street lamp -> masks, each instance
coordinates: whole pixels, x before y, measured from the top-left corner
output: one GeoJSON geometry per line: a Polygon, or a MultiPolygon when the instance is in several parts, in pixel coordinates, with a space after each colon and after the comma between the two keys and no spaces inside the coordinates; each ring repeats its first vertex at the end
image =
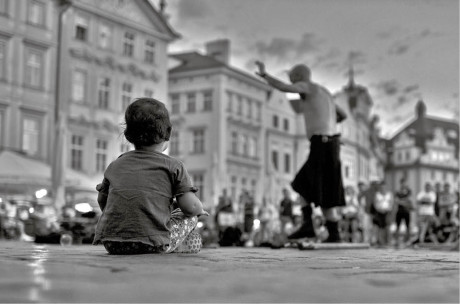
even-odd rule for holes
{"type": "Polygon", "coordinates": [[[61,76],[60,69],[61,71],[62,41],[62,31],[64,14],[70,7],[73,1],[69,0],[59,0],[57,4],[59,12],[58,19],[58,26],[57,39],[55,85],[54,132],[55,130],[54,139],[54,152],[55,154],[52,163],[52,186],[54,202],[55,207],[61,204],[64,204],[65,198],[65,175],[64,170],[66,165],[65,160],[66,147],[65,142],[66,133],[65,116],[66,114],[62,112],[60,101],[60,80],[61,76]]]}

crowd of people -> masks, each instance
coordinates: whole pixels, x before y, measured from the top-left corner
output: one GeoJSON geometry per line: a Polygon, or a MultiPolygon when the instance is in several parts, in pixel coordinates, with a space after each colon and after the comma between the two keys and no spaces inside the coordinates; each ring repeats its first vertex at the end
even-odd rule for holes
{"type": "MultiPolygon", "coordinates": [[[[346,205],[338,208],[340,237],[341,242],[360,243],[368,243],[372,246],[379,247],[395,246],[399,248],[411,246],[428,242],[434,244],[452,244],[459,241],[459,191],[452,191],[449,183],[433,185],[429,183],[418,193],[414,193],[407,183],[406,179],[402,178],[396,191],[391,192],[385,182],[372,182],[368,185],[359,182],[357,189],[351,186],[345,186],[345,197],[346,205]]],[[[215,222],[217,242],[224,246],[240,245],[253,246],[279,246],[280,241],[285,246],[300,239],[316,242],[326,241],[329,233],[325,226],[325,219],[321,209],[312,204],[307,204],[300,196],[298,200],[292,200],[288,189],[283,189],[283,197],[280,202],[273,202],[266,198],[258,205],[247,191],[243,191],[235,205],[224,189],[215,210],[215,222]]]]}

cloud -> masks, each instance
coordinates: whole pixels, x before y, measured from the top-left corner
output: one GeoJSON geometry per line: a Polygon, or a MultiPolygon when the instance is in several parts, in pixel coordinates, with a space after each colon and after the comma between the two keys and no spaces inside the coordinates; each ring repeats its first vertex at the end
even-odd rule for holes
{"type": "Polygon", "coordinates": [[[322,52],[317,55],[314,60],[312,66],[313,68],[324,64],[338,66],[338,62],[331,62],[337,60],[340,56],[341,55],[341,51],[337,48],[331,48],[326,52],[322,52]]]}
{"type": "Polygon", "coordinates": [[[399,56],[397,55],[402,55],[408,52],[410,48],[410,45],[405,42],[395,42],[394,44],[389,47],[388,54],[390,55],[394,55],[399,56]]]}
{"type": "Polygon", "coordinates": [[[391,55],[397,56],[405,54],[409,52],[415,44],[417,44],[424,40],[427,40],[441,36],[441,34],[437,32],[434,32],[430,29],[424,29],[414,34],[409,35],[392,43],[388,49],[388,54],[391,55]]]}
{"type": "Polygon", "coordinates": [[[183,0],[178,3],[177,12],[177,19],[183,22],[200,19],[200,18],[209,16],[212,12],[211,8],[208,5],[209,2],[202,0],[196,0],[192,1],[188,0],[183,0]]]}
{"type": "Polygon", "coordinates": [[[380,82],[375,85],[374,85],[378,91],[382,93],[387,96],[393,96],[397,94],[400,90],[400,86],[397,80],[391,79],[393,80],[385,80],[380,82]]]}
{"type": "Polygon", "coordinates": [[[258,56],[264,58],[271,57],[271,59],[279,62],[282,61],[288,61],[292,59],[300,58],[310,55],[318,49],[321,42],[313,33],[309,33],[307,32],[302,35],[300,39],[295,39],[283,37],[273,37],[270,41],[260,40],[254,43],[250,48],[254,49],[258,56]]]}
{"type": "Polygon", "coordinates": [[[298,56],[299,55],[312,52],[318,50],[318,45],[322,42],[312,33],[303,33],[302,38],[296,47],[297,51],[298,56]]]}
{"type": "Polygon", "coordinates": [[[399,96],[397,100],[397,104],[400,106],[405,104],[409,102],[410,101],[407,96],[403,95],[399,96]]]}
{"type": "Polygon", "coordinates": [[[414,85],[410,85],[404,88],[403,89],[402,91],[407,94],[417,91],[419,89],[419,85],[415,84],[414,85]]]}
{"type": "Polygon", "coordinates": [[[268,56],[280,58],[285,58],[288,54],[294,50],[296,43],[294,40],[286,38],[274,37],[270,42],[260,41],[256,42],[255,47],[257,53],[263,56],[268,56]]]}

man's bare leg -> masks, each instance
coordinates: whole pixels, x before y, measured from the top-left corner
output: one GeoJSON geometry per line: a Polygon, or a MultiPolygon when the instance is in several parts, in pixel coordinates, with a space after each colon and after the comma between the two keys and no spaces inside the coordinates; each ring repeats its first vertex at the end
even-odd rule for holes
{"type": "Polygon", "coordinates": [[[338,213],[337,208],[333,207],[335,208],[322,208],[322,211],[324,216],[326,220],[326,224],[325,224],[328,231],[329,235],[326,241],[327,242],[340,242],[341,240],[338,226],[339,218],[340,220],[338,213]]]}

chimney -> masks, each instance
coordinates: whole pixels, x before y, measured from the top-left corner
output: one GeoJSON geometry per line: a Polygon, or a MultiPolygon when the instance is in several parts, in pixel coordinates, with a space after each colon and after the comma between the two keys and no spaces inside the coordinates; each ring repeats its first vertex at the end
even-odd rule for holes
{"type": "Polygon", "coordinates": [[[217,60],[222,62],[228,65],[230,64],[230,41],[227,39],[219,39],[221,40],[216,40],[206,43],[206,51],[207,55],[212,57],[217,60]]]}

